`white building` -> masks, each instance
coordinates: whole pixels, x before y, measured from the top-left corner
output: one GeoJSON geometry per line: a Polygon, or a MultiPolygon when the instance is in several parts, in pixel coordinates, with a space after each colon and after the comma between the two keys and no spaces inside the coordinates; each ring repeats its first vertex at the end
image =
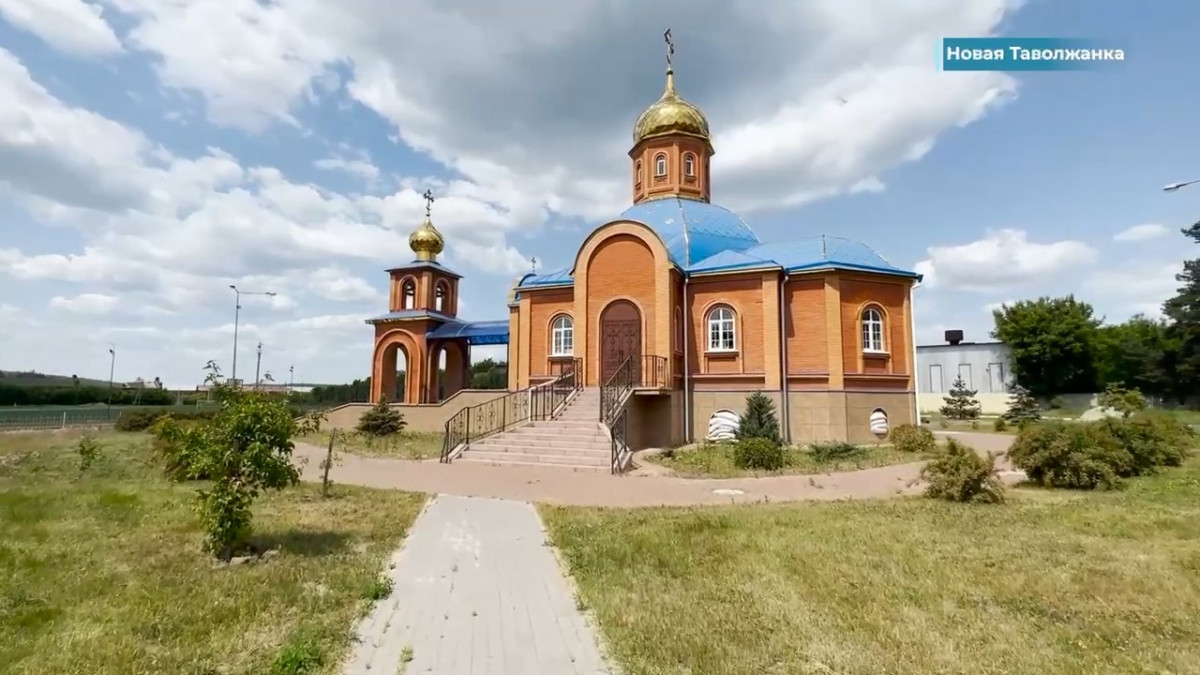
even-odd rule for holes
{"type": "Polygon", "coordinates": [[[975,391],[985,413],[1002,413],[1007,407],[1010,388],[1016,383],[1012,373],[1009,347],[1000,341],[968,342],[963,340],[963,330],[950,330],[945,332],[945,344],[917,345],[917,366],[918,394],[922,411],[936,411],[943,403],[943,395],[949,392],[956,378],[961,377],[967,388],[975,391]]]}

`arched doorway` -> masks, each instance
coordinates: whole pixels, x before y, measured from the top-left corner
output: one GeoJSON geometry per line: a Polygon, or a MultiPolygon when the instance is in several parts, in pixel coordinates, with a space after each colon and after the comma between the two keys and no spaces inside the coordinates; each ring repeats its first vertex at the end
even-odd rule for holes
{"type": "MultiPolygon", "coordinates": [[[[640,357],[642,335],[641,314],[634,304],[626,300],[616,300],[606,307],[600,316],[600,343],[601,359],[600,384],[606,383],[629,356],[640,357]]],[[[635,368],[640,367],[640,359],[635,358],[635,368]]]]}

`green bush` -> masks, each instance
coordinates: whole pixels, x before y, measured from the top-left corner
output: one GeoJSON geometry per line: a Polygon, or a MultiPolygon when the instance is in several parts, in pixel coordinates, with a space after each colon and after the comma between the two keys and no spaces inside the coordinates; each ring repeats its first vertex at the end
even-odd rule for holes
{"type": "Polygon", "coordinates": [[[739,419],[737,438],[744,440],[759,438],[767,439],[778,446],[782,445],[782,437],[780,431],[780,426],[774,404],[763,392],[754,392],[747,397],[745,411],[739,419]]]}
{"type": "Polygon", "coordinates": [[[1000,503],[1004,501],[1003,485],[995,475],[995,456],[982,457],[973,449],[950,438],[941,452],[922,469],[922,479],[929,483],[925,493],[927,497],[957,502],[1000,503]]]}
{"type": "Polygon", "coordinates": [[[1007,428],[1007,423],[1004,417],[999,417],[994,420],[993,425],[993,430],[997,432],[1004,432],[1007,428]]]}
{"type": "Polygon", "coordinates": [[[1128,418],[1107,418],[1096,422],[1096,426],[1130,453],[1133,463],[1132,476],[1153,473],[1159,466],[1181,466],[1195,444],[1195,435],[1191,428],[1169,415],[1157,412],[1131,412],[1128,418]]]}
{"type": "Polygon", "coordinates": [[[125,432],[138,432],[150,430],[163,418],[169,415],[178,421],[191,421],[211,419],[216,412],[215,408],[183,411],[173,411],[161,408],[122,409],[114,425],[115,430],[125,432]]]}
{"type": "Polygon", "coordinates": [[[1031,481],[1050,487],[1082,489],[1111,489],[1119,486],[1122,477],[1132,475],[1135,468],[1134,458],[1115,437],[1095,424],[1058,422],[1050,424],[1026,427],[1020,433],[1008,453],[1015,467],[1025,471],[1031,481]]]}
{"type": "Polygon", "coordinates": [[[379,402],[361,416],[357,426],[357,431],[370,436],[390,436],[398,434],[404,430],[406,423],[401,413],[388,405],[386,398],[381,398],[379,402]]]}
{"type": "Polygon", "coordinates": [[[79,441],[76,449],[79,456],[79,474],[86,473],[93,463],[100,457],[101,451],[99,443],[90,435],[85,435],[79,441]]]}
{"type": "Polygon", "coordinates": [[[819,463],[831,463],[837,461],[861,457],[867,454],[867,447],[846,442],[828,442],[824,443],[817,443],[810,446],[810,452],[814,460],[819,463]]]}
{"type": "Polygon", "coordinates": [[[1126,418],[1146,409],[1148,404],[1143,394],[1137,389],[1127,389],[1117,382],[1108,385],[1103,393],[1098,396],[1097,402],[1099,407],[1116,411],[1126,418]]]}
{"type": "Polygon", "coordinates": [[[899,451],[911,453],[924,453],[931,452],[936,449],[936,438],[930,430],[923,426],[908,424],[902,424],[891,430],[890,439],[894,447],[899,451]]]}
{"type": "Polygon", "coordinates": [[[775,471],[782,469],[785,462],[785,454],[782,446],[767,438],[753,437],[738,441],[734,448],[734,462],[737,467],[744,469],[775,471]]]}

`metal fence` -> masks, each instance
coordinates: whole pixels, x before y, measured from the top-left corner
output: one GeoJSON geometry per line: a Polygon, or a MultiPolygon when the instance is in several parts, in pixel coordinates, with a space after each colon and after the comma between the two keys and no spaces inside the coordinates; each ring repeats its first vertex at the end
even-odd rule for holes
{"type": "Polygon", "coordinates": [[[113,426],[123,410],[163,410],[169,412],[190,412],[211,407],[211,405],[190,404],[177,406],[114,406],[110,409],[106,406],[60,406],[0,408],[0,431],[32,431],[74,428],[92,428],[113,426]]]}

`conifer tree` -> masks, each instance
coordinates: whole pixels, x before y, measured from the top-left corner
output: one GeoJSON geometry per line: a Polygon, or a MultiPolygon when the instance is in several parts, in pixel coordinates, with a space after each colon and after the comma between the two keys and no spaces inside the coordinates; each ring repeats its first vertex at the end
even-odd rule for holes
{"type": "Polygon", "coordinates": [[[743,440],[754,438],[766,439],[778,445],[782,444],[779,422],[774,404],[762,391],[753,393],[747,397],[746,410],[739,420],[739,425],[737,435],[738,439],[743,440]]]}
{"type": "Polygon", "coordinates": [[[406,425],[401,413],[389,406],[386,397],[381,397],[380,401],[373,407],[361,416],[357,426],[359,432],[372,436],[389,436],[401,433],[406,425]]]}
{"type": "Polygon", "coordinates": [[[1019,426],[1024,426],[1030,423],[1039,421],[1042,417],[1041,408],[1033,394],[1026,388],[1018,384],[1012,388],[1008,408],[1002,417],[1006,422],[1015,424],[1019,426]]]}
{"type": "Polygon", "coordinates": [[[976,397],[976,391],[968,389],[960,374],[955,380],[944,404],[940,409],[941,414],[947,419],[964,420],[977,419],[981,411],[981,405],[976,397]]]}

